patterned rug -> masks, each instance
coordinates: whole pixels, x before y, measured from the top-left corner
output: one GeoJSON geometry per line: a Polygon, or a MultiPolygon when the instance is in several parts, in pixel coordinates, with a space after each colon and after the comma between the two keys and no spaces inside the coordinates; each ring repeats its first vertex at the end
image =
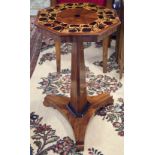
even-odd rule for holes
{"type": "MultiPolygon", "coordinates": [[[[43,106],[43,102],[44,98],[47,94],[53,94],[57,95],[70,96],[70,87],[71,79],[70,81],[71,67],[71,53],[72,45],[69,43],[62,43],[61,50],[62,48],[62,53],[61,57],[62,61],[61,68],[62,68],[60,76],[56,72],[55,49],[53,40],[51,39],[44,38],[42,42],[42,51],[39,57],[35,70],[31,79],[31,105],[30,124],[31,140],[30,151],[31,155],[123,155],[123,149],[124,141],[123,143],[124,131],[124,112],[123,89],[123,77],[120,81],[118,66],[115,60],[115,54],[114,49],[115,43],[113,40],[111,47],[109,50],[108,71],[105,75],[102,71],[102,47],[100,43],[84,43],[85,51],[84,49],[85,58],[86,72],[87,90],[88,94],[92,96],[99,94],[103,92],[109,92],[113,96],[114,100],[114,105],[112,105],[99,109],[95,116],[91,119],[87,128],[85,139],[85,147],[84,152],[75,152],[76,147],[73,132],[71,127],[67,120],[55,109],[43,106]]],[[[33,25],[34,17],[31,17],[31,36],[33,35],[35,30],[35,26],[33,25]]]]}

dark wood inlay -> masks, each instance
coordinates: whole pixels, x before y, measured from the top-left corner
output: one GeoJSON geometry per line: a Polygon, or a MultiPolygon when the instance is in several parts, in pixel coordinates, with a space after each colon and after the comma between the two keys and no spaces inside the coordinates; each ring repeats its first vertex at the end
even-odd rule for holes
{"type": "Polygon", "coordinates": [[[97,15],[95,11],[94,13],[93,11],[82,8],[78,9],[80,8],[76,8],[74,9],[68,9],[61,12],[57,14],[57,20],[68,24],[87,24],[91,23],[95,20],[97,19],[97,15]]]}
{"type": "Polygon", "coordinates": [[[94,4],[86,3],[62,3],[64,4],[60,4],[53,7],[43,9],[39,12],[38,17],[36,21],[36,24],[42,27],[45,26],[48,30],[52,32],[54,29],[54,34],[56,30],[59,35],[69,35],[73,33],[73,35],[78,34],[79,36],[79,33],[83,35],[89,35],[88,31],[95,35],[98,33],[104,33],[108,27],[115,27],[120,24],[120,22],[116,12],[111,9],[100,6],[94,4]],[[49,27],[49,22],[54,24],[50,26],[49,27]],[[62,26],[62,28],[57,28],[57,26],[62,26]],[[103,23],[105,23],[103,25],[99,25],[103,23]],[[88,28],[89,29],[84,29],[84,28],[88,28]]]}

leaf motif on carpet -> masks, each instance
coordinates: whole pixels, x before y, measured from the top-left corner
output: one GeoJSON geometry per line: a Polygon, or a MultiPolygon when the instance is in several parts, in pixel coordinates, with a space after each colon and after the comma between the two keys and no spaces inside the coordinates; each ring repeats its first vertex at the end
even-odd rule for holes
{"type": "Polygon", "coordinates": [[[124,136],[124,102],[123,98],[118,98],[118,102],[120,102],[115,104],[116,105],[112,105],[104,107],[103,107],[97,111],[96,115],[98,115],[104,118],[103,119],[103,120],[107,120],[107,121],[112,123],[112,124],[115,129],[115,131],[117,131],[119,136],[124,136]]]}
{"type": "MultiPolygon", "coordinates": [[[[43,117],[41,117],[34,112],[31,112],[30,117],[30,127],[33,133],[31,136],[31,139],[33,142],[30,147],[30,151],[31,155],[48,155],[51,151],[60,155],[82,155],[82,153],[78,152],[76,152],[76,146],[73,140],[69,137],[65,137],[61,139],[60,137],[56,135],[56,130],[53,130],[51,126],[51,125],[44,124],[42,123],[43,119],[43,117]]],[[[104,155],[96,149],[92,148],[89,148],[88,150],[88,154],[91,155],[104,155]]]]}
{"type": "MultiPolygon", "coordinates": [[[[39,85],[38,89],[43,89],[43,94],[52,94],[56,95],[69,96],[70,90],[71,81],[70,74],[71,76],[71,71],[68,69],[63,69],[61,73],[60,74],[56,72],[54,73],[49,73],[47,77],[42,77],[41,80],[43,81],[39,82],[40,87],[39,85]]],[[[122,87],[122,83],[117,80],[116,78],[105,75],[100,75],[102,74],[96,75],[92,72],[89,71],[89,68],[86,73],[87,91],[90,96],[100,94],[104,92],[109,92],[107,93],[115,92],[120,88],[122,87]]]]}
{"type": "MultiPolygon", "coordinates": [[[[116,52],[112,54],[109,58],[107,64],[107,72],[110,72],[114,70],[117,72],[115,73],[119,73],[119,67],[117,63],[116,62],[116,52]]],[[[101,67],[103,67],[103,61],[100,61],[98,60],[92,63],[95,65],[101,67]]]]}

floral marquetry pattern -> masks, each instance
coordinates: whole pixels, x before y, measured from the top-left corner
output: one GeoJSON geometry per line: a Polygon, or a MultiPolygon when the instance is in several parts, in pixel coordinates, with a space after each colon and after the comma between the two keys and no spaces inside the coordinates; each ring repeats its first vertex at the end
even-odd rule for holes
{"type": "MultiPolygon", "coordinates": [[[[40,87],[38,87],[38,88],[43,90],[43,94],[49,94],[58,95],[69,96],[70,91],[71,79],[70,74],[71,76],[71,71],[68,69],[64,69],[60,74],[55,72],[56,73],[49,73],[47,77],[43,77],[41,82],[39,82],[40,87]]],[[[86,68],[86,78],[88,95],[93,95],[100,94],[104,92],[108,92],[109,93],[117,91],[118,89],[122,87],[122,84],[115,78],[113,77],[112,79],[110,76],[104,75],[95,75],[94,73],[90,72],[88,68],[86,68]]]]}
{"type": "Polygon", "coordinates": [[[57,5],[56,6],[43,9],[39,11],[38,16],[36,22],[38,26],[41,26],[46,28],[52,32],[60,32],[65,34],[68,33],[78,33],[89,32],[96,33],[101,32],[106,29],[113,25],[119,24],[119,19],[117,16],[115,11],[111,9],[105,8],[105,7],[89,3],[65,3],[57,5]],[[79,20],[83,22],[80,22],[79,24],[79,20]],[[74,20],[71,19],[75,18],[74,19],[74,20]]]}

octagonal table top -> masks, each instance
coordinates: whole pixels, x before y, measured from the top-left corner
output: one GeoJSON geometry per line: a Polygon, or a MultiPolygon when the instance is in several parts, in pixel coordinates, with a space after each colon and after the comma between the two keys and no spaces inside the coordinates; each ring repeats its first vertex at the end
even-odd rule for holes
{"type": "Polygon", "coordinates": [[[120,23],[119,17],[117,16],[116,11],[112,9],[106,8],[103,6],[96,5],[91,3],[64,3],[62,4],[56,5],[56,6],[43,9],[41,9],[38,13],[35,24],[39,27],[52,33],[60,36],[85,35],[85,36],[94,35],[101,35],[105,33],[105,32],[109,30],[117,27],[120,23]]]}

